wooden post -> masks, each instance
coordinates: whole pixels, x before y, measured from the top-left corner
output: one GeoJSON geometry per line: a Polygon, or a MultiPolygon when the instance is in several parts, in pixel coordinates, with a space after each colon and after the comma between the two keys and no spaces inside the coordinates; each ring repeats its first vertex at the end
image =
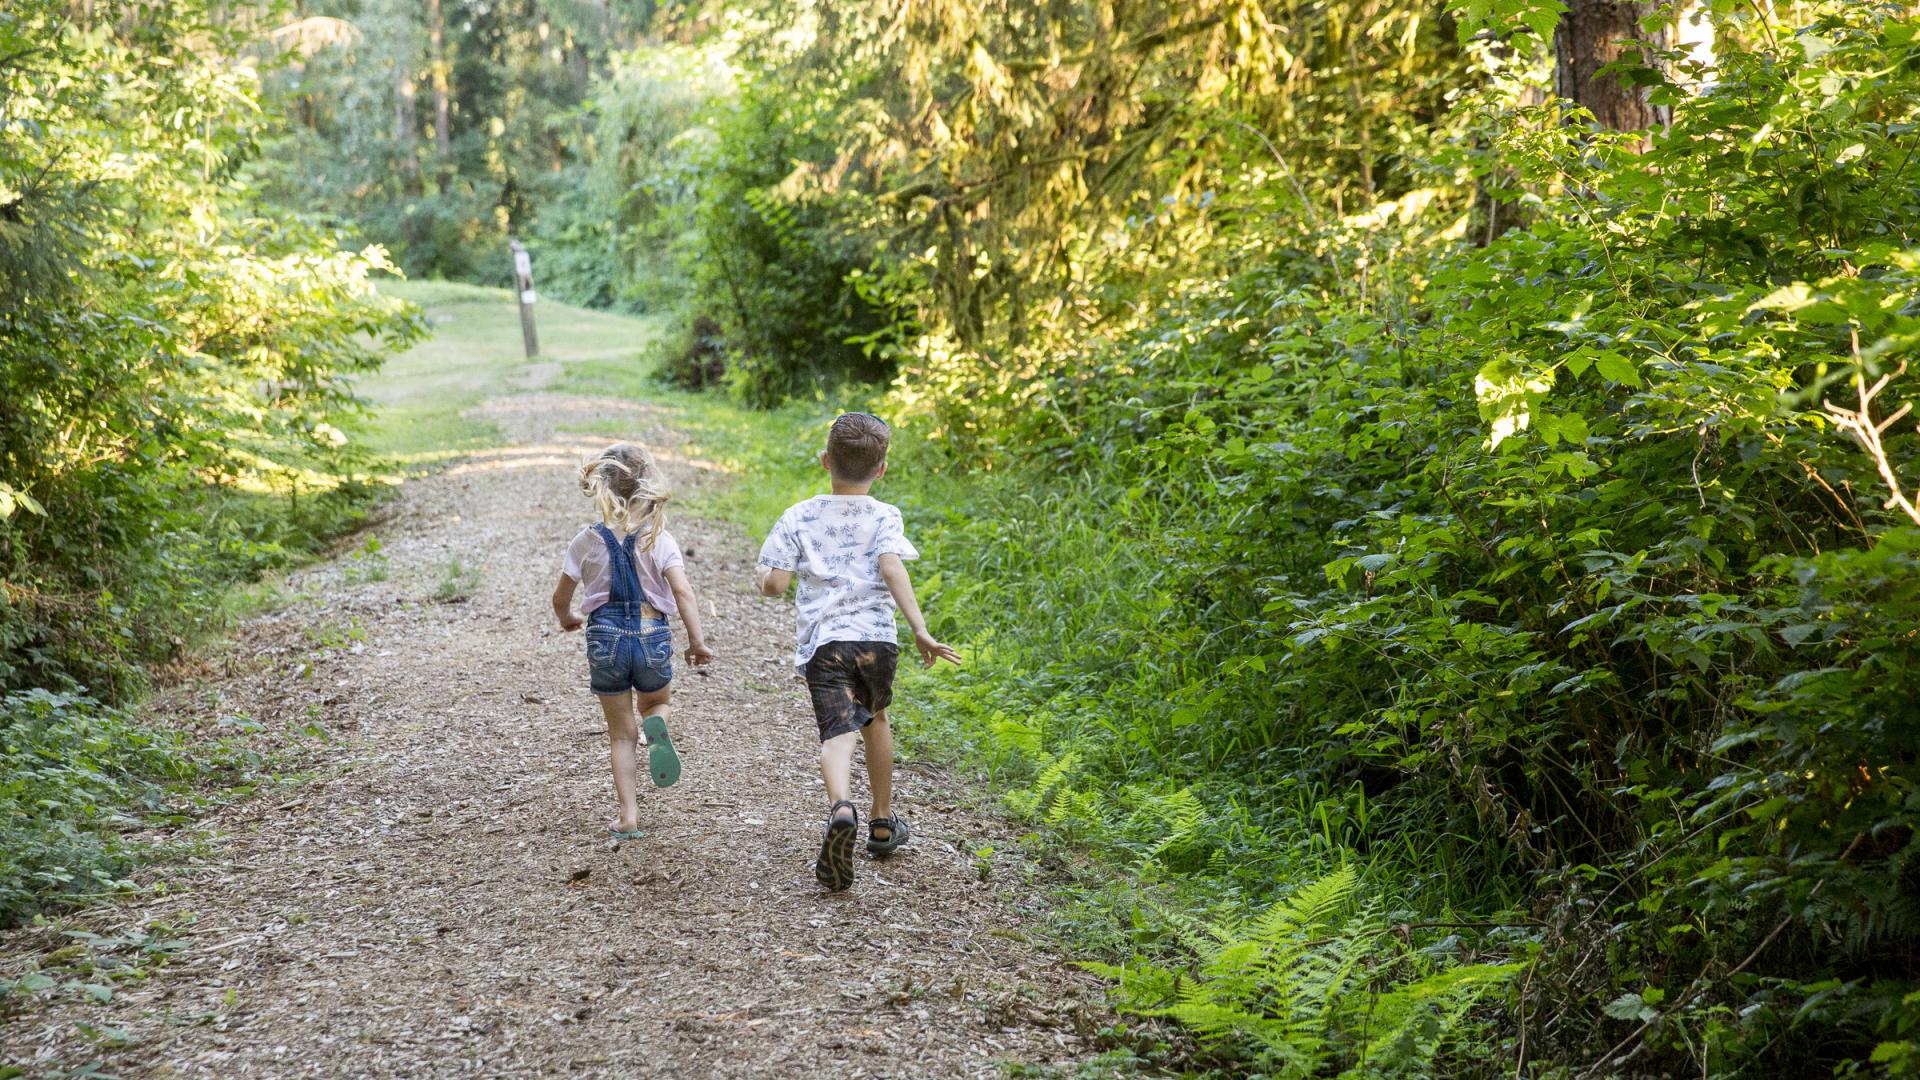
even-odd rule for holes
{"type": "Polygon", "coordinates": [[[540,355],[535,328],[533,308],[536,298],[532,277],[530,253],[516,240],[510,240],[513,262],[513,274],[526,358],[532,359],[540,355]]]}

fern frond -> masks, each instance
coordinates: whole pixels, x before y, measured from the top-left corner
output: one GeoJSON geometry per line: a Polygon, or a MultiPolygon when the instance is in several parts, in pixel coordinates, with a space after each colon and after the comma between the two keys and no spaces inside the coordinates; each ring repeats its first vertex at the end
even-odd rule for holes
{"type": "Polygon", "coordinates": [[[1351,900],[1357,887],[1357,873],[1350,865],[1321,878],[1298,887],[1291,896],[1273,906],[1257,923],[1256,935],[1263,940],[1275,943],[1294,936],[1313,936],[1326,928],[1351,900]]]}
{"type": "Polygon", "coordinates": [[[1469,1010],[1487,994],[1506,984],[1528,966],[1523,963],[1468,965],[1449,968],[1384,993],[1356,996],[1352,1006],[1356,1012],[1364,1009],[1371,1022],[1364,1049],[1370,1073],[1398,1075],[1429,1070],[1438,1054],[1458,1036],[1461,1023],[1469,1010]]]}
{"type": "Polygon", "coordinates": [[[1044,766],[1032,785],[1025,790],[1012,793],[1007,798],[1008,805],[1023,816],[1039,816],[1050,811],[1052,801],[1066,779],[1079,765],[1080,755],[1078,751],[1069,750],[1054,758],[1044,766]]]}
{"type": "Polygon", "coordinates": [[[1299,1077],[1324,1074],[1337,1055],[1358,1054],[1369,1074],[1428,1074],[1436,1057],[1458,1034],[1472,1005],[1524,968],[1518,964],[1449,967],[1383,993],[1368,992],[1365,984],[1408,959],[1373,897],[1360,897],[1357,871],[1347,866],[1301,886],[1251,921],[1213,920],[1160,911],[1176,942],[1193,956],[1198,977],[1139,958],[1124,968],[1082,965],[1117,982],[1117,1006],[1125,1011],[1177,1020],[1206,1040],[1235,1040],[1257,1055],[1271,1073],[1299,1077]]]}

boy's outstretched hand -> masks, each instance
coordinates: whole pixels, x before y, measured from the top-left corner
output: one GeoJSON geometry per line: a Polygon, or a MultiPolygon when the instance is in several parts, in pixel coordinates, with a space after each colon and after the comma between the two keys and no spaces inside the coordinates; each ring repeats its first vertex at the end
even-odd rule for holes
{"type": "Polygon", "coordinates": [[[931,668],[939,659],[945,659],[957,665],[963,664],[961,657],[954,648],[938,641],[924,631],[917,631],[915,635],[915,644],[921,656],[924,666],[931,668]]]}

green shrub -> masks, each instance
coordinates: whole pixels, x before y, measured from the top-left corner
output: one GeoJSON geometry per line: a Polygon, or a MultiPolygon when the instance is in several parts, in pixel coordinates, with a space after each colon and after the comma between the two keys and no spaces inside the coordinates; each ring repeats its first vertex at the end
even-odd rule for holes
{"type": "Polygon", "coordinates": [[[164,659],[199,631],[220,588],[322,541],[370,501],[369,463],[346,433],[359,409],[351,381],[420,333],[416,315],[373,291],[372,278],[390,268],[381,249],[343,250],[343,238],[296,217],[255,217],[245,167],[269,118],[257,109],[258,81],[251,65],[182,42],[234,43],[197,8],[132,5],[114,32],[72,25],[62,5],[32,3],[0,15],[1,99],[9,103],[9,123],[60,131],[59,140],[13,139],[0,144],[0,189],[10,194],[0,246],[8,271],[0,276],[0,572],[6,583],[0,610],[0,689],[84,685],[106,698],[125,697],[142,662],[164,659]],[[190,144],[154,115],[202,132],[190,144]],[[148,61],[179,48],[185,61],[160,67],[148,61]]]}
{"type": "MultiPolygon", "coordinates": [[[[1317,1077],[1345,1064],[1343,1075],[1431,1075],[1443,1054],[1472,1045],[1468,1012],[1481,998],[1503,991],[1526,964],[1460,964],[1445,949],[1413,950],[1382,914],[1377,900],[1360,897],[1357,871],[1346,867],[1305,883],[1253,919],[1209,926],[1178,917],[1171,921],[1184,952],[1194,955],[1195,965],[1172,967],[1143,956],[1124,966],[1095,963],[1083,965],[1117,982],[1118,1007],[1136,1014],[1175,1019],[1214,1043],[1247,1045],[1262,1074],[1285,1077],[1317,1077]]],[[[1445,1071],[1457,1074],[1474,1066],[1457,1057],[1445,1071]]]]}
{"type": "MultiPolygon", "coordinates": [[[[936,407],[997,449],[994,472],[953,483],[939,445],[908,449],[889,479],[930,559],[922,572],[939,631],[970,635],[976,665],[928,687],[948,739],[1021,784],[1010,803],[1047,831],[1128,860],[1137,882],[1175,882],[1183,904],[1246,908],[1352,852],[1412,911],[1514,921],[1516,908],[1544,915],[1538,968],[1509,999],[1530,1057],[1581,1070],[1828,1071],[1908,1054],[1916,936],[1914,760],[1920,753],[1920,579],[1913,571],[1920,530],[1894,505],[1875,461],[1835,427],[1830,410],[1888,376],[1874,423],[1893,417],[1916,383],[1898,370],[1920,342],[1920,184],[1908,166],[1920,87],[1912,14],[1852,4],[1791,35],[1726,34],[1714,86],[1694,99],[1669,90],[1674,123],[1646,152],[1547,103],[1519,113],[1481,97],[1488,149],[1435,160],[1501,174],[1507,197],[1530,194],[1529,226],[1479,246],[1407,240],[1440,235],[1411,200],[1354,217],[1163,302],[1153,326],[1055,359],[1020,412],[944,398],[936,407]]],[[[1920,443],[1906,418],[1883,434],[1890,467],[1911,489],[1920,443]]],[[[936,408],[910,384],[883,411],[910,426],[936,408]]]]}
{"type": "Polygon", "coordinates": [[[422,331],[416,313],[375,293],[371,280],[391,268],[381,248],[348,249],[345,238],[296,215],[262,215],[251,166],[274,116],[260,107],[258,68],[234,30],[196,4],[67,4],[30,0],[0,10],[0,283],[0,833],[0,921],[16,922],[43,904],[79,900],[116,888],[140,850],[120,830],[170,806],[168,791],[201,769],[176,736],[136,725],[121,708],[144,687],[146,672],[225,624],[229,587],[319,548],[358,520],[383,488],[368,477],[373,465],[348,434],[361,410],[352,383],[422,331]]]}
{"type": "Polygon", "coordinates": [[[795,94],[789,86],[770,83],[746,86],[735,100],[716,106],[716,140],[699,165],[698,258],[692,265],[697,309],[723,326],[728,346],[728,384],[748,402],[766,407],[792,397],[813,398],[825,388],[844,383],[884,381],[895,369],[890,357],[871,353],[856,342],[890,330],[893,314],[854,284],[854,274],[868,265],[876,253],[871,238],[840,223],[835,206],[843,197],[818,184],[800,183],[792,162],[818,160],[835,146],[819,100],[795,94]]]}
{"type": "Polygon", "coordinates": [[[125,876],[145,851],[120,835],[147,815],[170,809],[179,785],[199,774],[199,765],[176,734],[141,727],[127,714],[82,696],[32,690],[0,696],[0,926],[12,926],[46,906],[97,897],[125,887],[125,876]]]}
{"type": "Polygon", "coordinates": [[[733,91],[730,70],[708,49],[661,44],[613,55],[610,73],[597,81],[587,107],[594,126],[588,155],[555,198],[541,201],[540,244],[543,287],[571,302],[641,311],[675,311],[700,307],[685,267],[696,257],[695,212],[701,197],[700,161],[713,137],[703,120],[711,107],[733,91]]]}

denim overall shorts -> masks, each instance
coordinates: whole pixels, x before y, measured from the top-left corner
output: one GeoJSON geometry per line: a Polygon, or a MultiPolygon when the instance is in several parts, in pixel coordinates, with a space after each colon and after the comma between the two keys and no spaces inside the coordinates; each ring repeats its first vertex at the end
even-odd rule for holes
{"type": "Polygon", "coordinates": [[[591,687],[595,694],[610,695],[635,690],[646,694],[664,688],[672,680],[672,637],[667,618],[645,616],[646,603],[635,565],[635,537],[631,534],[620,540],[603,524],[594,526],[608,550],[612,576],[609,600],[590,614],[585,631],[591,687]]]}

